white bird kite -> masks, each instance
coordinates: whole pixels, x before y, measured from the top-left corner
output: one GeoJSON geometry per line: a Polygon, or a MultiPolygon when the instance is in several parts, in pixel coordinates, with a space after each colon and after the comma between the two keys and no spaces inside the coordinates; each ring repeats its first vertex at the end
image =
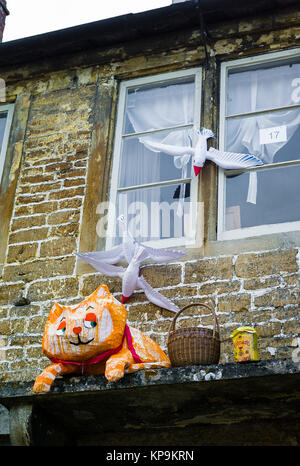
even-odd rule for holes
{"type": "Polygon", "coordinates": [[[166,154],[181,158],[183,164],[187,164],[191,156],[195,175],[197,176],[201,171],[206,160],[210,160],[223,169],[238,169],[247,168],[263,164],[260,159],[253,155],[220,151],[213,148],[207,149],[207,139],[214,137],[214,133],[210,130],[203,128],[201,131],[197,130],[198,138],[195,147],[185,146],[179,146],[168,144],[159,143],[154,141],[148,142],[145,144],[150,150],[162,152],[166,154]]]}
{"type": "Polygon", "coordinates": [[[87,253],[76,253],[77,256],[91,265],[100,272],[108,276],[117,277],[122,278],[122,303],[124,304],[130,297],[136,288],[142,288],[150,302],[173,312],[178,312],[179,308],[171,301],[152,288],[141,274],[139,276],[140,265],[143,260],[150,258],[157,262],[165,262],[179,258],[186,254],[180,251],[152,248],[136,241],[129,232],[123,216],[119,216],[118,220],[122,227],[123,231],[122,235],[123,239],[122,243],[108,251],[93,252],[87,253]],[[122,258],[126,260],[128,264],[127,268],[112,265],[118,263],[122,258]]]}

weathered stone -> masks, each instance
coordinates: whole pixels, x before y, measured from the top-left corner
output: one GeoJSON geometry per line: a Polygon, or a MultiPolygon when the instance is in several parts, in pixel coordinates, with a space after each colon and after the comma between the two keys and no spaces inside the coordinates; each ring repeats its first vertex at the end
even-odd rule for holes
{"type": "Polygon", "coordinates": [[[53,174],[42,174],[31,176],[30,176],[25,173],[21,179],[24,184],[29,184],[34,183],[38,184],[39,183],[43,183],[56,180],[55,179],[55,175],[53,174]]]}
{"type": "MultiPolygon", "coordinates": [[[[0,366],[5,372],[1,377],[24,380],[45,363],[36,349],[41,340],[42,328],[52,300],[60,299],[65,304],[74,304],[90,294],[102,283],[107,284],[117,299],[121,300],[122,280],[95,273],[92,267],[75,269],[73,253],[77,250],[92,251],[105,246],[96,234],[97,204],[109,199],[119,81],[126,79],[197,66],[205,60],[205,53],[198,28],[164,34],[164,39],[155,31],[154,37],[142,38],[144,54],[132,41],[107,50],[102,47],[100,55],[96,50],[70,57],[17,66],[13,71],[9,63],[1,72],[6,79],[8,102],[15,102],[14,116],[0,196],[2,250],[1,254],[2,281],[0,285],[0,321],[6,342],[3,348],[27,348],[22,358],[0,366]],[[33,298],[36,304],[27,304],[33,298]],[[83,68],[78,60],[84,60],[83,68]]],[[[222,335],[226,340],[222,346],[221,361],[234,360],[230,333],[239,325],[252,325],[260,328],[262,336],[259,340],[261,355],[267,358],[282,356],[290,358],[293,350],[292,339],[300,338],[296,320],[299,312],[299,248],[297,231],[272,237],[269,244],[264,237],[216,243],[217,191],[217,168],[208,162],[199,183],[199,200],[203,201],[205,214],[204,248],[184,248],[189,256],[176,264],[144,266],[142,271],[151,285],[177,304],[180,308],[197,300],[217,310],[222,335]]],[[[203,125],[217,130],[218,106],[216,87],[219,77],[218,63],[228,60],[296,47],[299,41],[299,11],[284,6],[274,13],[227,19],[216,23],[211,18],[208,24],[210,40],[208,45],[209,65],[202,73],[203,125]]],[[[157,338],[162,345],[166,345],[167,327],[175,315],[152,304],[141,290],[137,290],[127,303],[128,321],[157,338]]],[[[178,320],[178,325],[212,325],[212,318],[205,309],[188,308],[178,320]]]]}
{"type": "Polygon", "coordinates": [[[249,290],[255,290],[267,288],[276,287],[280,285],[281,283],[281,278],[279,277],[272,277],[266,278],[262,277],[264,278],[256,278],[245,280],[244,281],[244,289],[249,290]]]}
{"type": "MultiPolygon", "coordinates": [[[[12,440],[15,444],[24,444],[24,429],[30,436],[30,445],[59,445],[58,433],[71,432],[73,441],[82,445],[103,443],[103,435],[107,443],[123,434],[119,446],[126,438],[126,444],[133,445],[136,439],[132,439],[132,424],[137,425],[144,440],[151,439],[152,444],[160,444],[162,439],[168,439],[172,445],[188,445],[193,439],[193,445],[268,445],[291,444],[291,424],[293,428],[293,443],[298,444],[298,404],[299,366],[290,359],[269,359],[243,364],[229,362],[222,364],[182,367],[142,371],[127,375],[117,382],[118,391],[122,396],[122,402],[127,406],[131,406],[139,396],[139,408],[136,412],[120,410],[116,403],[115,386],[111,386],[102,375],[69,377],[55,380],[51,392],[40,400],[32,392],[33,378],[27,382],[3,382],[0,388],[0,401],[10,406],[10,414],[14,421],[12,440]],[[24,416],[13,407],[24,406],[24,402],[34,407],[24,416]],[[49,419],[55,419],[55,434],[49,419]],[[168,428],[165,427],[166,412],[168,416],[168,428]],[[204,401],[199,405],[199,394],[204,401]],[[282,425],[284,419],[286,423],[283,432],[282,425]],[[78,416],[81,423],[78,430],[78,416]],[[60,409],[63,402],[64,410],[60,409]]],[[[152,332],[151,337],[159,339],[162,335],[152,332]]]]}
{"type": "Polygon", "coordinates": [[[62,163],[56,163],[47,165],[45,168],[45,172],[61,172],[65,173],[74,166],[73,165],[72,163],[64,163],[60,162],[62,163]]]}
{"type": "Polygon", "coordinates": [[[158,321],[155,325],[154,323],[153,330],[156,332],[168,332],[170,328],[171,322],[169,320],[166,320],[162,321],[158,321]]]}
{"type": "Polygon", "coordinates": [[[44,226],[46,222],[46,216],[42,215],[37,215],[39,216],[31,216],[27,217],[17,218],[13,221],[11,228],[11,232],[12,231],[23,229],[31,228],[33,227],[44,226]]]}
{"type": "Polygon", "coordinates": [[[300,290],[293,288],[276,288],[275,290],[269,291],[264,294],[260,296],[255,297],[254,305],[258,307],[275,306],[275,307],[282,306],[288,304],[294,304],[299,303],[300,297],[300,290]]]}
{"type": "Polygon", "coordinates": [[[43,227],[45,228],[37,228],[19,231],[10,235],[9,240],[11,244],[16,243],[20,243],[36,241],[42,240],[46,238],[48,233],[48,227],[43,227]]]}
{"type": "Polygon", "coordinates": [[[84,193],[84,187],[75,187],[77,188],[63,189],[59,191],[53,192],[49,194],[49,199],[51,200],[55,200],[67,198],[71,198],[77,196],[82,196],[84,193]]]}
{"type": "Polygon", "coordinates": [[[28,206],[20,206],[16,207],[15,211],[15,215],[18,216],[22,216],[35,214],[42,213],[48,213],[53,212],[57,210],[58,203],[55,201],[53,202],[45,202],[28,206]]]}
{"type": "Polygon", "coordinates": [[[75,263],[75,257],[64,257],[62,258],[49,260],[36,260],[29,262],[24,263],[17,265],[7,265],[4,269],[3,279],[10,282],[22,280],[26,282],[32,281],[36,279],[46,278],[50,278],[59,275],[72,275],[75,263]]]}
{"type": "Polygon", "coordinates": [[[66,158],[67,161],[72,161],[87,160],[87,152],[83,151],[79,151],[81,152],[77,152],[76,154],[68,155],[66,158]]]}
{"type": "Polygon", "coordinates": [[[129,302],[128,300],[128,305],[126,304],[128,310],[128,314],[129,318],[132,322],[139,322],[143,323],[147,322],[151,322],[156,318],[165,317],[169,318],[175,314],[171,312],[161,308],[150,302],[134,306],[130,306],[129,302]]]}
{"type": "Polygon", "coordinates": [[[93,275],[88,275],[83,277],[82,280],[80,290],[80,294],[82,297],[86,297],[93,293],[101,284],[105,284],[108,286],[111,293],[121,292],[122,287],[122,283],[119,278],[107,277],[101,274],[95,274],[93,275]]]}
{"type": "Polygon", "coordinates": [[[298,268],[296,260],[297,250],[293,249],[289,250],[282,250],[263,253],[247,254],[243,254],[238,257],[235,264],[235,272],[238,277],[246,277],[244,278],[259,277],[265,275],[277,274],[286,272],[288,273],[297,271],[298,268]]]}
{"type": "Polygon", "coordinates": [[[199,295],[222,294],[240,291],[241,284],[239,281],[216,281],[213,283],[202,284],[199,289],[199,295]]]}
{"type": "Polygon", "coordinates": [[[161,290],[160,293],[170,299],[174,299],[184,297],[186,296],[193,297],[197,295],[197,285],[193,285],[195,286],[179,286],[171,288],[168,288],[164,290],[161,290]]]}
{"type": "Polygon", "coordinates": [[[141,273],[153,288],[158,288],[175,285],[181,283],[181,265],[176,265],[171,264],[159,266],[155,265],[147,266],[141,268],[141,273]]]}
{"type": "Polygon", "coordinates": [[[232,278],[232,260],[230,257],[209,259],[205,259],[198,261],[194,262],[186,263],[185,268],[185,283],[189,283],[202,282],[209,280],[223,280],[232,278]]]}
{"type": "Polygon", "coordinates": [[[281,329],[281,325],[280,322],[267,322],[262,324],[258,324],[254,327],[257,332],[259,337],[261,338],[274,336],[280,334],[281,329]]]}
{"type": "Polygon", "coordinates": [[[74,253],[76,250],[76,239],[72,237],[65,237],[67,238],[62,238],[49,240],[41,243],[39,256],[42,257],[61,256],[74,253]]]}
{"type": "Polygon", "coordinates": [[[10,303],[14,299],[24,290],[24,283],[8,284],[1,283],[0,286],[0,305],[6,305],[10,303]]]}
{"type": "Polygon", "coordinates": [[[30,333],[34,333],[43,332],[45,327],[46,321],[47,323],[48,316],[44,315],[46,316],[36,316],[29,319],[27,325],[27,331],[30,333]]]}
{"type": "Polygon", "coordinates": [[[81,198],[69,198],[71,199],[67,199],[59,201],[59,209],[63,210],[64,209],[76,209],[81,207],[83,202],[81,198]]]}
{"type": "Polygon", "coordinates": [[[26,354],[27,358],[32,359],[40,359],[43,354],[41,345],[39,346],[34,346],[26,348],[26,354]]]}
{"type": "MultiPolygon", "coordinates": [[[[291,334],[296,336],[300,334],[299,333],[300,323],[299,318],[296,317],[294,320],[290,320],[283,323],[282,326],[282,331],[286,334],[291,334]]],[[[300,352],[299,353],[300,355],[300,352]]]]}
{"type": "Polygon", "coordinates": [[[18,334],[23,334],[26,332],[27,328],[27,323],[25,319],[24,318],[20,318],[18,319],[10,319],[10,332],[11,334],[15,334],[20,333],[18,334]]]}
{"type": "Polygon", "coordinates": [[[60,182],[48,183],[44,183],[36,185],[27,185],[20,188],[20,192],[23,194],[28,193],[36,194],[34,193],[42,193],[60,189],[61,187],[61,182],[59,181],[60,182]]]}
{"type": "Polygon", "coordinates": [[[250,308],[251,302],[251,298],[250,294],[242,293],[240,294],[236,294],[219,297],[218,304],[218,308],[220,312],[229,312],[227,311],[239,312],[244,309],[247,310],[250,308]]]}
{"type": "Polygon", "coordinates": [[[11,330],[10,321],[8,320],[1,320],[0,323],[0,334],[3,335],[10,335],[10,328],[11,330]]]}
{"type": "Polygon", "coordinates": [[[80,212],[76,210],[71,210],[69,211],[61,211],[63,212],[58,211],[49,215],[48,218],[48,224],[51,225],[57,225],[63,223],[74,223],[79,221],[80,217],[80,212]]]}
{"type": "Polygon", "coordinates": [[[299,273],[297,274],[295,274],[284,277],[284,282],[288,285],[295,285],[299,286],[300,282],[300,280],[299,273]]]}
{"type": "Polygon", "coordinates": [[[76,296],[78,292],[78,280],[75,278],[69,277],[71,278],[59,278],[50,280],[46,280],[38,281],[33,283],[29,286],[27,295],[31,302],[59,299],[63,298],[67,298],[71,296],[76,296]]]}
{"type": "Polygon", "coordinates": [[[38,243],[24,243],[26,244],[22,244],[14,246],[10,246],[8,250],[7,259],[7,263],[18,262],[22,262],[35,258],[37,253],[38,247],[38,243]]]}
{"type": "Polygon", "coordinates": [[[85,179],[83,178],[69,178],[64,181],[64,186],[67,187],[77,186],[81,186],[85,184],[85,179]]]}
{"type": "Polygon", "coordinates": [[[30,196],[20,195],[16,197],[16,205],[20,204],[25,205],[23,204],[39,203],[45,201],[47,196],[44,192],[44,194],[38,194],[30,196]]]}
{"type": "Polygon", "coordinates": [[[61,237],[72,236],[77,237],[79,230],[79,224],[77,223],[72,223],[70,224],[54,226],[51,229],[50,233],[47,237],[61,237]]]}

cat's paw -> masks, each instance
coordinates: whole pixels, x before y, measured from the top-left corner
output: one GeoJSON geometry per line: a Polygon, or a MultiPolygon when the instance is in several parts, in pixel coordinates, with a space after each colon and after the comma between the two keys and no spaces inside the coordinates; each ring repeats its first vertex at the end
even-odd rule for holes
{"type": "Polygon", "coordinates": [[[43,379],[41,379],[37,378],[33,387],[34,394],[35,393],[45,393],[49,392],[49,391],[51,387],[49,384],[45,383],[43,379]]]}
{"type": "Polygon", "coordinates": [[[115,382],[121,379],[124,375],[124,369],[122,368],[110,368],[110,369],[105,371],[105,375],[106,379],[110,382],[115,382]]]}

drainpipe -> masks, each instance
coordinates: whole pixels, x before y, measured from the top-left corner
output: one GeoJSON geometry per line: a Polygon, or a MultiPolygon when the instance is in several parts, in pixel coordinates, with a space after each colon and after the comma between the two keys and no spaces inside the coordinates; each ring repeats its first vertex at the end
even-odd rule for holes
{"type": "Polygon", "coordinates": [[[0,42],[2,42],[4,28],[5,26],[6,15],[7,17],[9,14],[9,12],[7,8],[7,4],[6,0],[0,0],[0,42]]]}

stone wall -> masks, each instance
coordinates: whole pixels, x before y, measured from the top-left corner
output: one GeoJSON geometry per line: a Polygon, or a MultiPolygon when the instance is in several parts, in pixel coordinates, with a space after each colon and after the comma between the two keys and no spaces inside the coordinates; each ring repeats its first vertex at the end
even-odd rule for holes
{"type": "MultiPolygon", "coordinates": [[[[117,90],[119,79],[201,65],[204,55],[203,47],[199,47],[199,31],[191,33],[188,45],[167,51],[155,49],[150,53],[148,43],[147,55],[124,58],[122,62],[45,73],[29,78],[29,67],[23,73],[28,78],[17,78],[18,73],[7,72],[7,101],[26,101],[27,117],[21,119],[13,130],[14,135],[22,129],[24,136],[18,143],[18,153],[6,183],[16,182],[15,198],[8,216],[9,223],[8,240],[1,243],[5,250],[0,285],[0,371],[2,380],[29,380],[35,377],[48,362],[41,352],[41,339],[45,322],[54,299],[67,305],[77,303],[93,291],[101,283],[106,283],[118,299],[122,281],[101,276],[89,268],[79,268],[73,252],[92,250],[95,242],[97,217],[94,207],[96,192],[102,192],[103,200],[108,197],[117,90]],[[100,176],[94,171],[94,167],[101,167],[100,176]],[[93,228],[87,227],[88,221],[92,222],[93,228]]],[[[259,355],[261,359],[291,357],[299,342],[299,305],[300,241],[288,242],[285,236],[276,245],[271,241],[269,246],[244,246],[231,253],[225,245],[221,253],[205,253],[206,249],[190,250],[186,259],[166,266],[147,264],[143,269],[143,274],[150,284],[181,306],[198,301],[212,306],[217,313],[221,330],[221,363],[234,360],[230,333],[240,325],[253,325],[259,333],[259,355]]],[[[211,48],[210,56],[217,70],[217,60],[242,56],[244,52],[255,54],[297,45],[300,17],[294,16],[293,27],[289,27],[287,15],[276,17],[277,27],[273,32],[265,32],[265,21],[261,18],[246,23],[218,25],[210,32],[215,41],[211,48]]],[[[129,322],[151,336],[165,349],[172,314],[149,303],[142,292],[136,292],[127,305],[129,322]]],[[[178,319],[178,325],[212,325],[212,318],[205,309],[192,308],[178,319]]],[[[207,102],[213,94],[215,85],[208,72],[203,84],[207,102]]],[[[216,108],[205,107],[203,118],[206,123],[210,117],[217,127],[216,108]]]]}

